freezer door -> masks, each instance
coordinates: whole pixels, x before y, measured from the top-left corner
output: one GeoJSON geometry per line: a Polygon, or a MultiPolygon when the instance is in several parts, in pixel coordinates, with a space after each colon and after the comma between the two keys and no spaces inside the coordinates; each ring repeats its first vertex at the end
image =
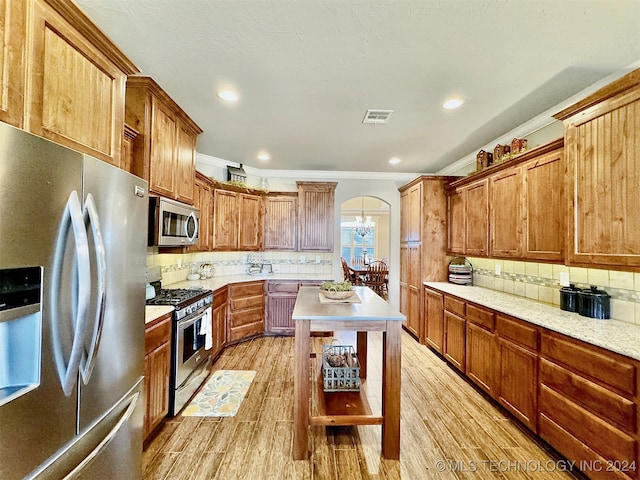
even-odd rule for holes
{"type": "Polygon", "coordinates": [[[87,156],[84,160],[84,196],[85,216],[91,261],[91,285],[92,289],[89,321],[90,327],[85,338],[81,366],[79,428],[80,433],[113,406],[137,381],[143,374],[144,364],[144,327],[147,222],[148,208],[147,183],[139,178],[105,163],[87,156]]]}
{"type": "MultiPolygon", "coordinates": [[[[0,478],[4,480],[21,479],[72,439],[76,430],[77,391],[74,380],[64,394],[60,377],[68,371],[76,309],[69,300],[78,297],[69,279],[60,279],[60,291],[52,293],[54,247],[72,192],[80,201],[82,193],[82,155],[5,124],[0,124],[0,261],[0,269],[31,267],[42,267],[42,297],[39,311],[30,328],[40,350],[39,377],[35,388],[0,406],[0,478]],[[52,328],[52,313],[56,301],[59,323],[64,324],[56,336],[58,343],[58,360],[54,354],[52,328]]],[[[0,359],[6,357],[7,351],[15,343],[13,338],[5,338],[0,343],[0,359]]],[[[22,329],[7,326],[14,320],[4,318],[4,332],[18,332],[22,329]]],[[[63,239],[69,243],[69,250],[75,252],[71,233],[63,239]]],[[[74,275],[74,268],[69,268],[65,274],[74,275]]],[[[3,366],[13,369],[13,363],[3,366]]],[[[71,368],[70,375],[75,376],[71,368]]]]}
{"type": "Polygon", "coordinates": [[[140,378],[131,389],[108,410],[72,442],[24,480],[112,480],[116,479],[139,480],[142,476],[141,467],[142,445],[140,440],[143,420],[143,405],[142,394],[143,378],[140,378]]]}

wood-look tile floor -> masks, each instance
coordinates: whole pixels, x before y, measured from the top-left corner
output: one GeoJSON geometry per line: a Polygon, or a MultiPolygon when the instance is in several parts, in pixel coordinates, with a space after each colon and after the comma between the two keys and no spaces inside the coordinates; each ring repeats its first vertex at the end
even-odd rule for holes
{"type": "MultiPolygon", "coordinates": [[[[227,348],[212,370],[225,369],[257,370],[257,374],[236,416],[220,418],[176,417],[166,420],[143,454],[144,480],[210,480],[311,479],[315,480],[460,479],[572,479],[562,460],[528,435],[498,406],[486,398],[435,354],[403,331],[402,348],[401,428],[401,459],[397,461],[382,459],[380,453],[381,426],[349,427],[311,427],[311,454],[309,460],[292,461],[293,373],[292,363],[294,342],[292,337],[269,337],[259,338],[227,348]]],[[[369,342],[367,394],[374,411],[380,412],[381,333],[369,333],[369,342]]],[[[314,336],[311,350],[318,352],[330,339],[314,336]]],[[[335,332],[342,342],[355,341],[355,335],[350,332],[335,332]]]]}

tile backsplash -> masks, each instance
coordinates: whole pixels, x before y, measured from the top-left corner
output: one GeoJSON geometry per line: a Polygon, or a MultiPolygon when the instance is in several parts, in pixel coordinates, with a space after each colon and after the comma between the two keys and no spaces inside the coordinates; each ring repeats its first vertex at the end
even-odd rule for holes
{"type": "Polygon", "coordinates": [[[274,272],[283,273],[327,274],[330,278],[333,269],[332,262],[333,253],[309,253],[303,254],[296,252],[202,252],[187,254],[158,254],[155,249],[149,249],[147,256],[147,265],[157,265],[161,267],[163,285],[169,285],[173,283],[186,280],[187,276],[193,270],[197,272],[201,264],[210,263],[215,267],[215,276],[245,274],[249,265],[250,258],[256,256],[264,262],[272,264],[274,272]]]}
{"type": "Polygon", "coordinates": [[[560,273],[569,273],[570,282],[581,288],[586,288],[591,285],[595,285],[604,290],[611,296],[611,318],[631,323],[640,324],[640,274],[636,273],[576,267],[553,264],[505,260],[482,258],[468,258],[474,269],[474,285],[517,295],[559,306],[560,302],[560,273]]]}

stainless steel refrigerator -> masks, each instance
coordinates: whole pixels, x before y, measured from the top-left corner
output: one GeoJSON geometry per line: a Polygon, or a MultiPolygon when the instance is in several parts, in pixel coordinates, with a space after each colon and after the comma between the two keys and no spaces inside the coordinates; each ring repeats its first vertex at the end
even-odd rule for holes
{"type": "Polygon", "coordinates": [[[147,182],[113,166],[12,127],[0,123],[0,480],[31,478],[46,479],[74,478],[131,480],[141,478],[141,457],[142,451],[145,276],[148,203],[147,182]]]}

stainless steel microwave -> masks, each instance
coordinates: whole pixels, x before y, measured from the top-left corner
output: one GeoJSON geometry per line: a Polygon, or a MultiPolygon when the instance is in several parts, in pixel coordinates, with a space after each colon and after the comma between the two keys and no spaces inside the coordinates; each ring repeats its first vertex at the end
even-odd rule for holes
{"type": "Polygon", "coordinates": [[[199,211],[195,208],[189,205],[179,202],[161,197],[155,197],[149,196],[149,219],[148,246],[186,246],[198,244],[199,226],[199,211]]]}

